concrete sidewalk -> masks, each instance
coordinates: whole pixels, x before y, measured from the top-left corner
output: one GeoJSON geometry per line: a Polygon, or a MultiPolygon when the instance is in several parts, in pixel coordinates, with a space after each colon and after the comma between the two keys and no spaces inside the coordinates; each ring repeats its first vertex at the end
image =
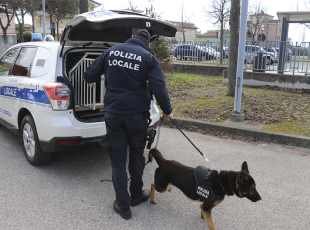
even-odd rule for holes
{"type": "MultiPolygon", "coordinates": [[[[206,130],[222,132],[233,134],[253,137],[260,141],[271,142],[273,143],[289,145],[299,147],[310,148],[310,138],[308,137],[292,135],[273,132],[267,131],[261,131],[262,125],[260,124],[253,124],[246,122],[234,122],[227,120],[220,124],[211,123],[197,120],[189,119],[174,118],[173,120],[175,124],[181,127],[196,127],[203,130],[206,130]]],[[[163,120],[163,124],[175,126],[170,122],[164,119],[163,120]]]]}

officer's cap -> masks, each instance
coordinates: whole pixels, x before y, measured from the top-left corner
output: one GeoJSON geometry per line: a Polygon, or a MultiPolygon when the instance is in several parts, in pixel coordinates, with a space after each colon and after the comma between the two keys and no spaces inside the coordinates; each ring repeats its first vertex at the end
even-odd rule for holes
{"type": "Polygon", "coordinates": [[[141,29],[137,31],[136,32],[134,35],[138,35],[144,38],[150,42],[150,36],[149,32],[145,29],[141,29]]]}

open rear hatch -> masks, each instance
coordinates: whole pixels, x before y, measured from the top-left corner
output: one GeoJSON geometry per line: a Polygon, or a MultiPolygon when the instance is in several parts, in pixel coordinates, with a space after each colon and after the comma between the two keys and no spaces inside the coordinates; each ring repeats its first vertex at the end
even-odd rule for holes
{"type": "Polygon", "coordinates": [[[75,114],[80,120],[91,121],[100,121],[104,113],[103,100],[105,90],[104,81],[104,76],[97,82],[93,84],[88,84],[83,81],[83,75],[88,66],[106,49],[116,44],[126,42],[138,29],[147,29],[151,36],[151,42],[160,36],[175,37],[175,33],[182,30],[178,27],[172,24],[154,18],[128,11],[96,11],[85,13],[77,16],[66,24],[60,43],[62,47],[60,54],[61,57],[65,46],[71,46],[75,48],[66,51],[64,59],[65,63],[64,66],[66,76],[71,83],[74,90],[74,102],[75,114]]]}

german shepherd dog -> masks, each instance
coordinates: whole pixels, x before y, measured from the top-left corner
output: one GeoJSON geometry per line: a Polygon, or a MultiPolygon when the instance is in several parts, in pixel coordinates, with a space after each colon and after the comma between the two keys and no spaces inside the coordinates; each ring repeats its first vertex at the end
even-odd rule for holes
{"type": "MultiPolygon", "coordinates": [[[[256,183],[249,173],[246,161],[244,161],[241,168],[241,171],[220,171],[212,170],[210,174],[210,183],[212,191],[216,197],[222,197],[222,199],[216,200],[211,200],[203,199],[203,200],[200,206],[201,210],[201,215],[205,220],[209,230],[216,230],[211,213],[212,208],[214,207],[224,200],[224,195],[230,196],[235,195],[241,198],[245,197],[254,202],[261,200],[260,194],[256,191],[256,183]]],[[[196,182],[194,172],[194,168],[186,166],[174,160],[166,160],[157,149],[151,149],[149,153],[149,162],[154,158],[159,166],[155,172],[155,182],[151,184],[150,202],[156,205],[155,191],[162,193],[167,191],[171,192],[172,184],[178,188],[189,198],[196,201],[201,201],[201,197],[197,193],[196,182]]]]}

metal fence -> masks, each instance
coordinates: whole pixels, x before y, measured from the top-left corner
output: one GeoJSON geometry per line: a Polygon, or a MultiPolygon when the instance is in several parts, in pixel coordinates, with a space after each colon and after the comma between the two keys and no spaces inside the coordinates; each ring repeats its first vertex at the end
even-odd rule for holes
{"type": "Polygon", "coordinates": [[[172,61],[177,62],[183,62],[196,64],[211,64],[228,65],[228,51],[229,43],[223,43],[223,50],[222,55],[220,54],[221,46],[221,42],[174,42],[176,41],[170,43],[170,49],[172,61]]]}
{"type": "MultiPolygon", "coordinates": [[[[310,42],[302,42],[299,46],[297,42],[294,46],[292,42],[270,41],[247,41],[245,47],[244,68],[247,70],[251,70],[259,72],[270,71],[281,73],[289,73],[293,74],[301,73],[306,75],[310,75],[310,63],[309,52],[310,42]]],[[[171,58],[173,62],[187,63],[205,65],[223,65],[228,67],[229,47],[229,43],[222,43],[222,56],[220,52],[221,48],[221,42],[174,42],[176,41],[170,43],[171,58]]]]}

